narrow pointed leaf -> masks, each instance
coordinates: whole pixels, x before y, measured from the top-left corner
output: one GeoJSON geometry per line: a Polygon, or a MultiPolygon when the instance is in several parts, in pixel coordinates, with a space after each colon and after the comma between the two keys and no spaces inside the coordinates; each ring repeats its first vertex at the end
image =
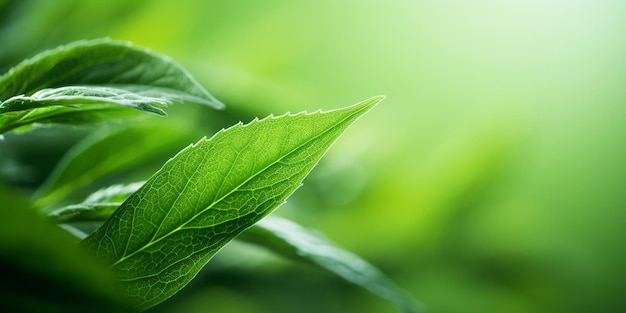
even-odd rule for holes
{"type": "Polygon", "coordinates": [[[128,198],[102,226],[83,241],[86,248],[98,258],[112,266],[138,308],[146,308],[165,300],[189,282],[217,251],[240,233],[274,210],[292,193],[340,134],[359,117],[381,101],[383,97],[376,97],[347,108],[327,112],[305,113],[256,120],[246,125],[237,125],[220,132],[210,139],[204,139],[182,151],[169,161],[135,193],[128,198]]]}
{"type": "Polygon", "coordinates": [[[91,222],[96,221],[102,221],[109,217],[122,203],[117,202],[104,202],[100,203],[84,203],[66,206],[48,213],[47,216],[55,223],[91,222]]]}
{"type": "Polygon", "coordinates": [[[145,181],[138,182],[127,184],[119,184],[110,186],[99,190],[93,193],[87,197],[83,203],[97,204],[98,203],[110,203],[117,202],[122,203],[132,194],[145,184],[145,181]]]}
{"type": "Polygon", "coordinates": [[[111,111],[123,110],[127,107],[163,115],[163,108],[168,104],[175,102],[194,102],[217,108],[223,108],[222,104],[197,83],[186,70],[169,58],[152,52],[146,49],[135,47],[129,43],[103,39],[80,41],[44,52],[15,66],[0,78],[0,133],[34,123],[66,122],[68,114],[74,113],[71,119],[72,123],[87,122],[112,116],[117,117],[123,114],[116,114],[111,111]],[[92,111],[101,111],[99,115],[87,117],[74,111],[85,109],[92,111]],[[56,113],[64,117],[59,120],[55,119],[56,113]],[[67,106],[73,109],[68,111],[67,106]]]}
{"type": "Polygon", "coordinates": [[[51,211],[47,215],[53,222],[58,223],[87,222],[103,222],[133,193],[137,191],[145,182],[142,181],[126,185],[115,185],[99,190],[88,197],[82,203],[70,205],[51,211]]]}
{"type": "Polygon", "coordinates": [[[70,87],[48,88],[40,90],[29,96],[22,95],[13,97],[2,103],[0,109],[0,113],[23,111],[44,107],[57,106],[68,106],[79,110],[81,105],[85,106],[102,103],[131,107],[136,109],[161,115],[167,115],[161,108],[170,103],[168,96],[165,92],[161,98],[145,96],[138,92],[132,92],[117,86],[68,86],[70,87]]]}
{"type": "Polygon", "coordinates": [[[79,109],[75,106],[50,106],[33,109],[14,112],[0,113],[0,135],[9,131],[15,131],[24,132],[41,125],[53,124],[76,125],[82,125],[93,124],[112,119],[125,119],[142,117],[142,112],[140,111],[123,107],[117,104],[105,103],[90,104],[81,104],[79,109]]]}
{"type": "MultiPolygon", "coordinates": [[[[145,121],[140,124],[129,125],[113,128],[104,128],[84,139],[67,152],[33,197],[36,206],[45,210],[58,203],[76,203],[84,198],[88,194],[110,184],[112,180],[121,175],[126,175],[150,168],[152,173],[173,154],[180,150],[186,145],[199,137],[195,131],[176,123],[170,123],[159,120],[157,121],[145,121]]],[[[146,179],[149,175],[136,179],[146,179]]]]}
{"type": "Polygon", "coordinates": [[[284,218],[269,216],[256,224],[241,235],[238,239],[265,247],[276,253],[301,262],[311,263],[332,272],[348,281],[364,288],[394,304],[401,312],[408,313],[418,312],[415,301],[403,290],[381,271],[361,258],[337,246],[318,234],[284,218]]]}

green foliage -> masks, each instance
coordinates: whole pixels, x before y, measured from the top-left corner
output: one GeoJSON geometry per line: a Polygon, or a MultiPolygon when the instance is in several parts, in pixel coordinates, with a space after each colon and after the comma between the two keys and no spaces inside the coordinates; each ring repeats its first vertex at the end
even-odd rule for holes
{"type": "Polygon", "coordinates": [[[126,185],[113,185],[93,193],[82,202],[78,204],[69,205],[52,211],[46,215],[57,223],[68,223],[86,221],[98,221],[103,222],[132,194],[138,190],[145,182],[137,182],[126,185]]]}
{"type": "Polygon", "coordinates": [[[95,132],[81,141],[65,154],[48,178],[38,189],[34,197],[36,205],[43,208],[50,208],[50,205],[63,201],[81,199],[74,196],[83,196],[87,193],[94,191],[93,186],[103,185],[114,178],[136,171],[153,163],[162,163],[183,147],[178,143],[187,140],[193,140],[195,133],[187,127],[177,124],[170,124],[157,121],[146,121],[139,127],[131,124],[118,127],[108,127],[95,132]]]}
{"type": "Polygon", "coordinates": [[[124,283],[133,303],[140,308],[146,308],[162,301],[189,282],[204,265],[220,248],[277,207],[294,191],[334,140],[358,117],[383,99],[375,98],[349,108],[323,113],[289,115],[272,117],[245,125],[238,125],[217,134],[209,140],[204,139],[185,149],[169,161],[120,207],[102,227],[85,239],[85,246],[98,258],[110,264],[124,283]]]}
{"type": "MultiPolygon", "coordinates": [[[[220,112],[193,105],[170,105],[167,118],[129,108],[115,112],[130,127],[141,130],[147,118],[175,129],[179,123],[197,131],[167,148],[158,159],[101,180],[46,205],[46,212],[83,202],[90,193],[114,185],[145,180],[180,149],[233,124],[274,113],[339,107],[356,102],[360,97],[383,93],[390,97],[351,128],[324,157],[294,194],[274,213],[319,231],[371,262],[426,303],[430,311],[444,313],[514,312],[532,313],[626,312],[623,292],[626,288],[626,248],[622,242],[625,235],[626,131],[624,98],[626,1],[485,1],[479,0],[423,1],[388,0],[302,1],[109,0],[105,1],[57,0],[0,0],[0,75],[24,59],[75,40],[107,36],[127,40],[173,57],[188,69],[200,83],[229,107],[220,112]]],[[[235,242],[224,247],[190,283],[171,299],[149,310],[153,313],[235,312],[240,313],[343,312],[380,313],[393,311],[385,301],[335,279],[330,273],[282,259],[251,245],[235,242]]],[[[8,132],[0,143],[0,180],[30,198],[63,154],[97,126],[66,127],[49,124],[24,133],[8,132]]],[[[71,225],[87,233],[101,222],[76,222],[71,225]]],[[[106,122],[113,131],[119,127],[111,114],[106,122]]],[[[141,137],[166,137],[164,131],[141,137]]],[[[145,156],[152,155],[153,148],[145,148],[145,156]]]]}
{"type": "Polygon", "coordinates": [[[409,313],[417,312],[414,302],[409,296],[383,273],[372,265],[355,255],[340,248],[316,232],[307,229],[289,220],[279,217],[271,216],[260,221],[253,227],[242,235],[240,239],[264,246],[279,254],[301,262],[309,262],[334,273],[347,281],[360,286],[392,302],[403,312],[409,313]]]}
{"type": "MultiPolygon", "coordinates": [[[[0,242],[4,247],[1,261],[9,269],[15,269],[25,277],[41,277],[53,289],[64,274],[73,283],[59,299],[2,284],[13,299],[5,305],[13,310],[23,298],[35,298],[22,309],[35,312],[44,307],[46,301],[56,302],[53,311],[91,311],[90,304],[108,311],[128,309],[144,310],[166,300],[187,284],[221,248],[276,209],[294,192],[336,139],[356,120],[385,98],[375,97],[342,109],[268,117],[245,125],[240,123],[178,151],[180,142],[189,142],[196,132],[173,122],[157,122],[142,115],[142,111],[164,116],[166,105],[174,102],[199,104],[215,108],[223,107],[183,69],[169,59],[126,43],[107,40],[79,41],[42,53],[12,69],[0,79],[0,132],[26,131],[41,123],[64,125],[86,124],[96,129],[68,151],[28,201],[14,198],[1,189],[3,202],[12,204],[2,210],[4,226],[0,242]],[[29,218],[40,219],[35,212],[47,217],[49,221],[38,221],[37,234],[26,231],[29,218]],[[32,263],[24,258],[45,256],[54,249],[50,256],[53,266],[32,263]],[[56,223],[82,241],[78,247],[68,242],[70,237],[52,225],[56,223]],[[179,151],[156,172],[150,171],[151,166],[179,151]],[[8,240],[13,235],[23,242],[24,253],[8,240]],[[69,297],[80,297],[80,301],[70,305],[60,304],[69,297]],[[140,179],[146,170],[150,173],[148,181],[129,184],[140,179]],[[112,120],[133,118],[131,123],[119,125],[112,120]],[[84,201],[78,200],[91,193],[84,201]]],[[[417,312],[411,299],[381,272],[363,260],[283,220],[273,219],[251,229],[243,238],[281,253],[300,255],[296,259],[328,270],[389,300],[404,312],[417,312]]]]}
{"type": "Polygon", "coordinates": [[[129,43],[102,39],[89,41],[81,41],[42,53],[17,65],[0,78],[0,133],[35,123],[87,123],[130,114],[122,108],[128,107],[161,115],[166,115],[162,108],[173,102],[194,102],[218,108],[224,106],[205,90],[181,67],[168,58],[143,49],[133,47],[129,43]]]}

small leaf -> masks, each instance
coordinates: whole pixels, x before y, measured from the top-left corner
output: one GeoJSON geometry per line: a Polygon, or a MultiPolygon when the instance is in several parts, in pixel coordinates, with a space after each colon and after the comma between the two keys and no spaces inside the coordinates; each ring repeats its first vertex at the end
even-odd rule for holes
{"type": "Polygon", "coordinates": [[[218,133],[209,140],[204,139],[180,152],[168,162],[135,193],[128,198],[102,226],[84,240],[84,246],[98,258],[111,265],[126,288],[137,308],[147,308],[168,298],[189,282],[217,251],[243,231],[274,210],[292,193],[340,134],[359,117],[368,111],[384,98],[376,97],[350,107],[333,111],[271,117],[244,125],[240,124],[218,133]]]}
{"type": "MultiPolygon", "coordinates": [[[[44,52],[16,66],[0,78],[0,133],[34,123],[64,122],[55,120],[57,114],[68,115],[67,105],[75,110],[84,109],[95,111],[101,109],[104,116],[109,116],[110,111],[123,109],[129,107],[162,115],[166,113],[161,109],[172,102],[195,102],[215,108],[223,108],[222,104],[197,83],[186,70],[169,58],[144,49],[135,47],[126,42],[113,41],[108,38],[88,41],[80,41],[44,52]],[[118,106],[108,106],[103,104],[115,104],[118,106]],[[45,110],[45,114],[41,114],[38,110],[45,110]]],[[[72,119],[73,123],[83,122],[80,115],[72,119]]],[[[86,123],[93,119],[85,119],[86,123]]]]}
{"type": "Polygon", "coordinates": [[[66,206],[52,211],[46,215],[54,222],[59,223],[86,222],[103,222],[133,193],[137,191],[145,182],[137,182],[126,185],[115,185],[99,190],[88,197],[82,203],[73,205],[66,206]]]}
{"type": "Polygon", "coordinates": [[[101,189],[87,197],[83,203],[95,204],[100,203],[104,203],[123,202],[132,194],[145,184],[145,181],[135,182],[136,183],[114,185],[101,189]]]}
{"type": "Polygon", "coordinates": [[[277,253],[296,260],[314,264],[324,269],[331,271],[346,280],[362,287],[391,302],[401,311],[407,313],[413,313],[418,312],[415,302],[409,295],[378,269],[357,256],[335,245],[319,235],[291,221],[278,217],[268,216],[240,235],[238,239],[263,246],[277,253]]]}
{"type": "MultiPolygon", "coordinates": [[[[84,139],[67,152],[34,196],[36,206],[44,209],[61,202],[67,203],[72,200],[80,201],[86,195],[112,182],[118,175],[127,175],[150,167],[152,173],[173,154],[183,148],[186,144],[199,137],[196,132],[179,124],[160,121],[145,121],[138,125],[126,125],[119,128],[105,128],[100,130],[84,139]]],[[[148,175],[135,179],[146,179],[148,175]]]]}
{"type": "Polygon", "coordinates": [[[53,222],[58,223],[89,222],[92,221],[102,221],[109,217],[122,203],[116,202],[104,202],[102,203],[84,203],[66,206],[51,212],[47,215],[53,222]]]}

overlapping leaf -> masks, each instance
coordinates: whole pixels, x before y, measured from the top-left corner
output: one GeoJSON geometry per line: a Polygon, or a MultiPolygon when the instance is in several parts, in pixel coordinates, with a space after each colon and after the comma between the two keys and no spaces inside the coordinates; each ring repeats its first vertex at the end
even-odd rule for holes
{"type": "Polygon", "coordinates": [[[219,108],[224,106],[196,82],[187,71],[170,59],[145,49],[135,47],[128,43],[104,39],[80,41],[44,52],[16,66],[0,78],[0,133],[36,123],[78,123],[91,122],[111,117],[132,116],[125,107],[134,108],[138,110],[164,115],[163,107],[174,102],[193,102],[219,108]],[[124,110],[123,114],[118,113],[119,110],[124,110]]]}
{"type": "Polygon", "coordinates": [[[57,223],[86,222],[103,222],[133,193],[137,191],[145,182],[137,182],[126,185],[115,185],[99,190],[92,194],[79,204],[68,205],[52,211],[47,214],[50,219],[57,223]]]}
{"type": "Polygon", "coordinates": [[[190,281],[204,265],[218,250],[244,230],[257,222],[276,208],[292,193],[339,135],[359,117],[381,101],[383,97],[376,97],[347,108],[333,111],[271,117],[245,125],[237,125],[217,134],[209,140],[204,139],[182,151],[168,162],[135,193],[97,230],[83,241],[85,246],[98,258],[110,264],[124,283],[128,293],[138,308],[147,308],[166,299],[190,281]]]}
{"type": "MultiPolygon", "coordinates": [[[[189,142],[195,140],[199,137],[195,131],[176,123],[165,123],[161,121],[145,121],[139,125],[126,125],[122,127],[104,128],[84,139],[67,152],[34,196],[36,206],[46,209],[52,204],[73,199],[79,201],[87,194],[96,190],[106,185],[121,175],[129,175],[148,168],[153,172],[173,154],[180,150],[189,142]]],[[[149,175],[137,179],[146,179],[149,175]]]]}
{"type": "Polygon", "coordinates": [[[270,216],[260,221],[237,238],[266,247],[277,253],[290,258],[311,263],[334,273],[347,281],[358,285],[391,302],[401,311],[407,313],[414,313],[418,311],[415,301],[403,290],[399,287],[388,277],[375,267],[359,257],[337,246],[321,236],[291,221],[282,218],[270,216]]]}

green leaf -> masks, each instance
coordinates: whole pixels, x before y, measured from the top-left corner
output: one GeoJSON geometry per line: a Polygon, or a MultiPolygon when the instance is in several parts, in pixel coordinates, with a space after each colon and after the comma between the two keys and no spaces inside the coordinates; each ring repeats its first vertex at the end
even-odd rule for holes
{"type": "Polygon", "coordinates": [[[0,312],[129,312],[124,295],[119,293],[118,283],[110,270],[98,263],[89,255],[77,247],[76,242],[67,234],[39,216],[19,194],[0,186],[0,276],[0,312]]]}
{"type": "Polygon", "coordinates": [[[110,112],[121,110],[130,115],[124,107],[130,107],[143,111],[164,115],[163,107],[171,103],[180,102],[193,102],[216,108],[223,108],[222,104],[197,83],[186,70],[169,58],[152,52],[146,49],[135,47],[129,43],[104,39],[80,41],[45,52],[23,62],[10,70],[0,78],[0,133],[34,123],[67,122],[67,115],[75,115],[70,119],[73,123],[90,122],[97,118],[87,118],[78,110],[102,111],[98,118],[117,117],[124,114],[110,112]],[[62,119],[56,120],[58,114],[62,119]]]}
{"type": "Polygon", "coordinates": [[[268,216],[240,235],[238,239],[266,247],[277,253],[298,261],[311,263],[336,274],[346,280],[362,287],[391,302],[401,311],[407,313],[413,313],[418,312],[415,302],[408,294],[377,268],[355,255],[337,246],[318,234],[286,219],[273,216],[268,216]]]}
{"type": "Polygon", "coordinates": [[[120,87],[116,86],[68,86],[70,87],[49,88],[40,90],[29,96],[15,96],[2,103],[0,107],[0,113],[21,111],[49,106],[67,106],[79,109],[81,105],[108,103],[131,107],[160,115],[166,115],[165,111],[156,106],[166,106],[169,102],[167,93],[163,93],[162,98],[143,96],[140,92],[131,92],[120,87]]]}
{"type": "MultiPolygon", "coordinates": [[[[47,210],[57,203],[68,203],[72,200],[79,201],[87,194],[112,183],[120,176],[139,172],[143,169],[149,169],[151,174],[172,155],[199,137],[195,131],[180,124],[158,119],[154,120],[144,121],[140,124],[128,125],[116,128],[104,128],[89,136],[68,151],[33,197],[37,207],[47,210]]],[[[133,180],[146,179],[150,174],[143,177],[140,172],[133,180]]]]}
{"type": "Polygon", "coordinates": [[[10,131],[27,131],[36,126],[50,124],[83,125],[99,122],[112,119],[123,119],[134,118],[142,116],[140,111],[125,108],[116,104],[104,103],[81,105],[79,109],[72,106],[53,106],[15,112],[0,113],[0,134],[10,131]]]}
{"type": "Polygon", "coordinates": [[[82,203],[67,206],[51,211],[47,215],[50,219],[56,223],[89,222],[103,222],[133,193],[139,189],[145,182],[137,182],[126,185],[115,185],[99,190],[88,197],[82,203]]]}
{"type": "Polygon", "coordinates": [[[83,241],[87,249],[114,269],[137,307],[146,308],[165,300],[189,282],[216,252],[240,233],[274,210],[292,193],[340,134],[359,117],[381,101],[384,97],[375,97],[350,107],[333,111],[271,117],[244,125],[239,124],[218,133],[209,140],[203,139],[183,150],[168,162],[135,193],[97,230],[83,241]]]}

